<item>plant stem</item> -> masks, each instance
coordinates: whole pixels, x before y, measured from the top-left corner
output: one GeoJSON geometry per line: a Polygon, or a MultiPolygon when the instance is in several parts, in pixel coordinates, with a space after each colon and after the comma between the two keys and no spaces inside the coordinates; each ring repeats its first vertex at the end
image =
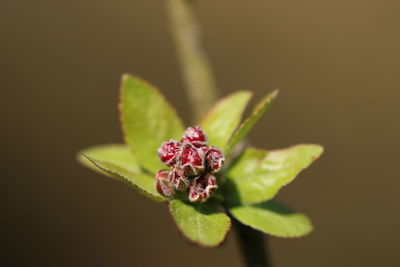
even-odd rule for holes
{"type": "Polygon", "coordinates": [[[242,224],[238,221],[232,217],[233,222],[236,232],[243,258],[247,267],[271,267],[269,260],[269,256],[267,250],[266,236],[262,233],[247,226],[242,224]]]}
{"type": "MultiPolygon", "coordinates": [[[[194,0],[167,0],[167,7],[171,23],[171,27],[174,37],[188,95],[193,108],[196,121],[204,115],[216,99],[217,93],[217,87],[208,58],[203,48],[200,24],[196,13],[194,0]]],[[[242,253],[247,267],[271,267],[268,261],[265,237],[262,233],[242,224],[233,218],[232,219],[235,226],[242,253]]]]}
{"type": "Polygon", "coordinates": [[[217,87],[208,58],[203,48],[201,29],[197,14],[195,8],[195,4],[193,0],[168,0],[167,5],[172,31],[175,41],[180,63],[182,70],[186,89],[191,105],[194,110],[194,116],[196,121],[204,115],[216,99],[217,91],[217,87]]]}

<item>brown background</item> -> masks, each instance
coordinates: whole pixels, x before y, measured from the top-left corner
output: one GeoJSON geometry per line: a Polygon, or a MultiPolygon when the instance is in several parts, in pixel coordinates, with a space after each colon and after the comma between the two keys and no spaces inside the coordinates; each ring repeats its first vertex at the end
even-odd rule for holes
{"type": "MultiPolygon", "coordinates": [[[[117,117],[117,89],[120,75],[124,72],[135,73],[155,83],[173,103],[187,122],[190,118],[173,46],[166,22],[164,1],[140,0],[91,1],[87,0],[52,1],[47,0],[4,0],[0,2],[1,173],[0,198],[1,218],[1,265],[8,266],[210,266],[241,266],[234,235],[230,234],[223,247],[215,250],[202,249],[189,245],[177,232],[164,205],[151,202],[124,186],[79,166],[75,161],[75,153],[83,147],[122,140],[117,117]]],[[[270,244],[275,266],[400,266],[399,160],[400,34],[399,0],[329,0],[277,1],[201,0],[199,6],[209,50],[223,95],[238,89],[252,89],[258,98],[273,88],[281,88],[281,94],[266,117],[255,128],[250,137],[253,143],[259,147],[278,148],[302,142],[322,143],[326,149],[325,155],[296,181],[282,191],[277,199],[312,217],[316,231],[306,238],[293,240],[270,238],[270,244]]]]}

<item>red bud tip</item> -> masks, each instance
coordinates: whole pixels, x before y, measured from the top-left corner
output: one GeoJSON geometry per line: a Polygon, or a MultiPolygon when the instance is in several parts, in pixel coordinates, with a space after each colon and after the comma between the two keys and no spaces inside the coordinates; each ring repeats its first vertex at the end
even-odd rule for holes
{"type": "Polygon", "coordinates": [[[176,164],[176,161],[177,155],[180,150],[180,148],[181,144],[176,141],[172,140],[163,143],[159,149],[158,150],[158,154],[161,161],[165,164],[170,167],[176,164]]]}
{"type": "Polygon", "coordinates": [[[197,126],[193,127],[188,127],[185,132],[181,140],[181,142],[188,142],[196,146],[203,146],[207,144],[207,138],[205,134],[200,126],[197,126]]]}

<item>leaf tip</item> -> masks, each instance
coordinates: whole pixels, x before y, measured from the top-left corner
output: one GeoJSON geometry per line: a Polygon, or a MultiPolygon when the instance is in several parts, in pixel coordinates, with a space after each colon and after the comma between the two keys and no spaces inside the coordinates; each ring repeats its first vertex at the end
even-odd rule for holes
{"type": "Polygon", "coordinates": [[[127,73],[123,73],[121,77],[121,81],[122,83],[126,81],[128,79],[134,76],[130,75],[132,74],[127,73]]]}
{"type": "Polygon", "coordinates": [[[279,94],[279,89],[276,89],[272,91],[270,95],[271,99],[275,99],[279,94]]]}
{"type": "Polygon", "coordinates": [[[274,234],[268,233],[272,236],[279,237],[279,238],[292,239],[296,239],[308,236],[309,235],[314,231],[314,227],[310,219],[305,215],[304,216],[308,224],[308,229],[301,233],[293,234],[284,234],[282,235],[278,234],[274,234]]]}
{"type": "Polygon", "coordinates": [[[84,153],[84,152],[81,151],[76,154],[76,156],[77,160],[81,163],[85,163],[83,162],[88,161],[90,162],[97,167],[97,166],[92,158],[91,158],[84,153]]]}
{"type": "Polygon", "coordinates": [[[75,156],[76,161],[81,164],[85,165],[85,161],[87,161],[87,159],[85,155],[82,151],[80,151],[76,153],[75,156]]]}
{"type": "Polygon", "coordinates": [[[323,146],[319,144],[311,144],[309,145],[315,149],[315,153],[312,159],[315,160],[319,158],[324,152],[324,150],[325,150],[323,146]]]}
{"type": "Polygon", "coordinates": [[[248,90],[239,90],[241,91],[236,91],[238,92],[233,95],[242,95],[242,97],[244,97],[246,101],[246,102],[250,100],[253,97],[254,93],[252,91],[248,90]]]}

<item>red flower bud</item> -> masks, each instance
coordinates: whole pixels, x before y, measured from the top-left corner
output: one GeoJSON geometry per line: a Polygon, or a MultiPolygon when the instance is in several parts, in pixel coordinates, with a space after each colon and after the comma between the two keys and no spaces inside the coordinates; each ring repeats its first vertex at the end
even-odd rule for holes
{"type": "Polygon", "coordinates": [[[204,170],[205,160],[205,156],[204,149],[195,147],[189,143],[185,143],[182,145],[182,149],[180,155],[181,163],[181,167],[184,171],[187,176],[197,175],[204,170]]]}
{"type": "Polygon", "coordinates": [[[181,140],[181,142],[188,142],[196,146],[203,146],[207,144],[207,138],[200,126],[196,126],[194,127],[188,127],[185,132],[181,140]]]}
{"type": "Polygon", "coordinates": [[[207,153],[206,156],[207,163],[209,168],[212,173],[218,172],[222,167],[222,164],[223,166],[225,160],[222,151],[217,148],[212,146],[212,147],[209,148],[207,153]]]}
{"type": "Polygon", "coordinates": [[[188,177],[185,176],[183,170],[177,167],[173,167],[175,168],[169,173],[169,179],[170,181],[173,185],[175,189],[179,191],[183,191],[187,189],[189,185],[190,181],[189,181],[188,177]]]}
{"type": "Polygon", "coordinates": [[[174,140],[170,140],[168,141],[163,143],[159,149],[158,150],[158,154],[161,161],[165,164],[170,167],[176,164],[177,162],[177,155],[180,149],[181,144],[174,140]]]}
{"type": "Polygon", "coordinates": [[[199,126],[188,127],[185,132],[180,143],[174,140],[170,140],[162,144],[158,151],[159,156],[161,161],[168,166],[171,167],[171,171],[163,170],[159,171],[156,176],[155,186],[158,192],[165,197],[171,198],[175,193],[175,191],[183,191],[188,193],[188,197],[191,202],[197,202],[201,203],[207,200],[211,194],[215,192],[218,187],[215,178],[212,174],[217,172],[221,169],[225,159],[221,150],[215,147],[207,147],[207,138],[205,134],[199,126]]]}
{"type": "Polygon", "coordinates": [[[204,202],[208,199],[210,195],[214,193],[218,187],[216,183],[216,179],[212,174],[208,173],[206,173],[195,178],[191,185],[190,185],[188,195],[190,201],[192,202],[196,202],[200,203],[204,202]]]}
{"type": "Polygon", "coordinates": [[[175,191],[173,185],[170,181],[169,179],[169,175],[170,171],[166,170],[160,170],[156,175],[155,183],[155,187],[158,192],[162,195],[169,198],[173,196],[175,191]]]}

